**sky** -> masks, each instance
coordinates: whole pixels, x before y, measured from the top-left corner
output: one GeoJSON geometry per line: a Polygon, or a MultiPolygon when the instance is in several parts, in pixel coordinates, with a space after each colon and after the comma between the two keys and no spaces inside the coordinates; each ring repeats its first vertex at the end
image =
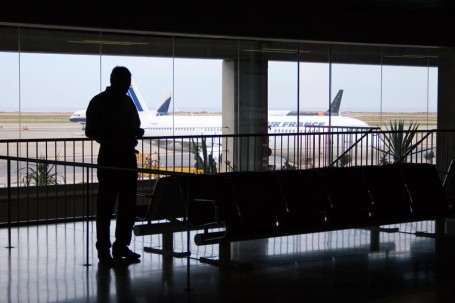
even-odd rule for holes
{"type": "MultiPolygon", "coordinates": [[[[171,105],[173,111],[221,111],[222,99],[222,60],[164,58],[150,57],[133,57],[78,55],[0,53],[0,111],[72,112],[86,108],[91,98],[109,85],[109,76],[113,67],[120,65],[128,67],[132,73],[133,80],[148,106],[153,109],[160,105],[166,95],[173,92],[173,101],[171,105]]],[[[296,109],[297,99],[297,82],[300,81],[300,110],[325,110],[340,88],[344,90],[340,111],[365,112],[435,112],[437,104],[437,68],[392,66],[334,64],[310,63],[300,63],[299,70],[296,62],[276,62],[270,61],[268,69],[268,83],[269,109],[296,109]]]]}

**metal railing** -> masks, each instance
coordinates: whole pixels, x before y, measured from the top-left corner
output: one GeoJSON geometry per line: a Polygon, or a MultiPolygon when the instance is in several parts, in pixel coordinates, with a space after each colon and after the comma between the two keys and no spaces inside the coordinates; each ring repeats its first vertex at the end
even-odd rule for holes
{"type": "MultiPolygon", "coordinates": [[[[160,175],[195,173],[214,173],[236,171],[258,171],[288,169],[305,169],[329,166],[354,166],[379,165],[400,161],[436,164],[441,173],[446,171],[450,162],[455,156],[455,131],[451,130],[444,131],[438,130],[416,131],[410,145],[403,151],[391,151],[385,144],[385,136],[390,136],[396,132],[373,129],[339,130],[306,129],[306,132],[259,135],[240,135],[149,137],[141,139],[137,147],[139,152],[137,156],[139,170],[138,191],[147,191],[151,189],[153,180],[160,175]]],[[[20,140],[0,140],[0,224],[5,224],[10,216],[9,220],[18,224],[35,224],[62,221],[79,220],[87,215],[93,216],[94,209],[85,209],[86,199],[94,199],[97,190],[96,163],[98,144],[90,139],[24,139],[20,140]],[[7,212],[7,201],[11,203],[7,212]]]]}

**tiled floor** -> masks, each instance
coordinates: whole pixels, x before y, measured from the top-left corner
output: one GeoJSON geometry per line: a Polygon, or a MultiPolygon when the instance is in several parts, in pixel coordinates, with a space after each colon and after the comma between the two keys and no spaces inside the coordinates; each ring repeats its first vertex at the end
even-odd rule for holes
{"type": "MultiPolygon", "coordinates": [[[[131,248],[142,253],[141,262],[136,264],[118,264],[113,268],[106,268],[98,265],[94,257],[93,234],[94,223],[72,223],[34,227],[24,227],[11,230],[11,244],[15,248],[9,248],[8,229],[0,229],[0,302],[333,302],[455,302],[455,240],[438,240],[414,236],[415,231],[433,231],[432,221],[400,225],[401,233],[381,233],[381,242],[379,250],[371,252],[369,230],[347,230],[237,243],[232,246],[233,259],[250,264],[252,267],[218,267],[198,262],[199,257],[217,258],[218,246],[191,247],[191,258],[172,258],[143,252],[143,246],[161,245],[160,237],[135,237],[131,248]]],[[[186,251],[186,233],[175,235],[175,246],[177,251],[186,251]]]]}

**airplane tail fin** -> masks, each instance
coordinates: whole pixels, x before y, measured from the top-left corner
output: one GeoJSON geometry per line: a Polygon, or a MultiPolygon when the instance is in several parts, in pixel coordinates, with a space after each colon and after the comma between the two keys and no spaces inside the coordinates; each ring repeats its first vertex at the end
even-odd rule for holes
{"type": "Polygon", "coordinates": [[[343,91],[344,90],[340,89],[330,105],[329,109],[326,111],[334,115],[339,115],[339,111],[341,103],[343,92],[343,91]]]}
{"type": "Polygon", "coordinates": [[[132,83],[132,85],[128,90],[127,94],[133,101],[136,106],[138,112],[147,112],[150,110],[149,109],[143,99],[134,83],[132,83]]]}
{"type": "Polygon", "coordinates": [[[166,99],[162,104],[156,111],[156,115],[159,116],[168,115],[168,112],[170,104],[172,97],[173,96],[170,96],[166,98],[166,99]]]}

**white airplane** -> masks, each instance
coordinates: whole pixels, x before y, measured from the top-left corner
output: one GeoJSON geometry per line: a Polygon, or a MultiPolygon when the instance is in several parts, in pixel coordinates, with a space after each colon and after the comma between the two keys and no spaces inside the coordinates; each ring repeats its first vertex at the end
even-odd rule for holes
{"type": "Polygon", "coordinates": [[[83,110],[79,110],[75,112],[70,116],[69,120],[72,122],[78,122],[84,124],[85,124],[86,120],[86,111],[85,109],[83,110]]]}
{"type": "MultiPolygon", "coordinates": [[[[299,124],[299,132],[305,131],[301,128],[314,127],[365,127],[369,128],[368,124],[357,119],[340,116],[339,110],[343,93],[343,89],[339,91],[326,112],[308,111],[300,111],[298,116],[296,111],[268,111],[268,123],[269,133],[286,133],[297,132],[297,121],[299,124]],[[331,120],[328,116],[332,113],[331,120]]],[[[171,116],[158,118],[154,116],[141,117],[141,127],[145,129],[145,136],[174,136],[231,134],[227,127],[222,127],[221,122],[222,117],[220,115],[212,116],[209,115],[205,116],[171,116]]]]}
{"type": "MultiPolygon", "coordinates": [[[[228,127],[222,125],[222,116],[218,115],[214,116],[206,115],[208,116],[151,116],[141,121],[141,127],[145,129],[145,136],[174,136],[197,135],[208,135],[231,134],[228,127]]],[[[360,120],[354,118],[339,116],[286,116],[279,115],[275,116],[268,116],[268,124],[269,134],[274,133],[289,133],[304,132],[305,128],[326,127],[351,128],[371,128],[368,124],[360,120]]]]}
{"type": "MultiPolygon", "coordinates": [[[[297,141],[287,134],[295,133],[318,132],[322,132],[326,131],[328,127],[341,129],[345,131],[348,129],[367,129],[371,128],[368,124],[360,120],[348,117],[339,116],[339,109],[343,91],[344,90],[340,90],[332,102],[329,108],[326,112],[306,112],[300,111],[300,116],[295,112],[288,112],[287,115],[275,115],[269,111],[268,120],[268,133],[274,135],[269,138],[269,147],[273,156],[283,158],[289,161],[294,158],[295,154],[294,142],[297,141]],[[333,115],[328,115],[330,111],[333,115]]],[[[133,85],[129,90],[128,94],[133,100],[138,110],[141,121],[141,126],[145,131],[144,137],[171,136],[217,135],[224,134],[232,134],[228,127],[222,125],[222,115],[194,116],[169,116],[168,113],[171,97],[168,97],[160,107],[155,111],[148,110],[147,106],[143,99],[133,85]]],[[[189,141],[176,143],[171,140],[161,140],[160,146],[164,148],[189,151],[189,141]]],[[[74,113],[69,121],[85,123],[85,110],[74,113]]],[[[212,154],[220,153],[220,146],[216,146],[210,143],[212,154]]],[[[353,138],[343,137],[343,146],[353,143],[353,138]]],[[[154,140],[155,145],[158,140],[154,140]]]]}
{"type": "MultiPolygon", "coordinates": [[[[351,135],[345,134],[340,137],[328,139],[331,135],[327,135],[323,137],[319,136],[316,143],[313,136],[307,134],[309,133],[320,132],[327,132],[329,128],[335,131],[340,131],[367,130],[371,128],[368,124],[358,119],[336,115],[332,116],[326,115],[268,115],[268,129],[269,139],[269,147],[272,156],[282,158],[289,162],[295,162],[296,152],[295,143],[299,142],[301,155],[302,146],[306,144],[301,140],[311,140],[311,147],[306,150],[306,154],[320,153],[322,149],[329,147],[327,142],[331,141],[336,143],[330,143],[332,149],[335,148],[342,152],[357,141],[360,135],[351,135]],[[300,141],[296,140],[296,136],[301,137],[300,141]],[[296,133],[303,133],[298,135],[292,135],[296,133]]],[[[141,121],[141,127],[144,128],[146,137],[169,136],[228,135],[233,133],[228,127],[222,125],[222,115],[208,115],[206,116],[149,116],[141,121]]],[[[179,140],[175,141],[171,140],[154,140],[153,144],[159,144],[161,147],[173,150],[189,151],[189,141],[179,140]]],[[[209,153],[218,154],[220,155],[221,151],[220,142],[213,139],[208,145],[210,149],[209,153]]],[[[370,135],[367,142],[373,142],[373,138],[370,135]]]]}
{"type": "MultiPolygon", "coordinates": [[[[159,108],[153,111],[149,110],[149,109],[136,87],[133,82],[133,85],[129,89],[127,94],[133,101],[138,111],[139,116],[142,122],[143,119],[147,120],[149,116],[163,116],[168,115],[169,106],[172,98],[171,96],[167,96],[164,101],[159,108]]],[[[77,122],[85,124],[86,120],[86,110],[80,110],[75,112],[70,116],[69,120],[72,122],[77,122]]]]}

